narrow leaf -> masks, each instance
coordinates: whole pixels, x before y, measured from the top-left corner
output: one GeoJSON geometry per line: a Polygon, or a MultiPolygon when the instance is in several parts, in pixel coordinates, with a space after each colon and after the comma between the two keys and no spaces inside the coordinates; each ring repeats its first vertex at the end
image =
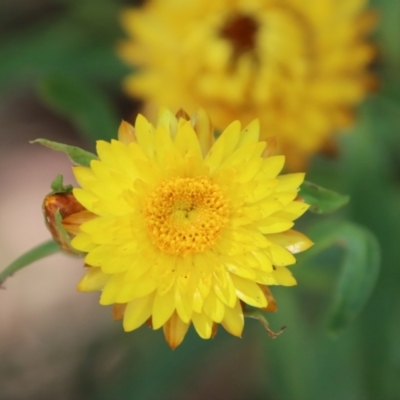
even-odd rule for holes
{"type": "Polygon", "coordinates": [[[320,214],[330,213],[336,211],[345,205],[349,202],[350,198],[349,196],[340,194],[336,192],[329,190],[315,184],[306,181],[300,186],[299,196],[307,203],[311,205],[309,210],[315,213],[320,214]]]}
{"type": "Polygon", "coordinates": [[[367,229],[350,223],[346,223],[341,225],[337,232],[338,236],[337,241],[344,246],[346,251],[338,286],[334,296],[333,303],[328,323],[328,327],[333,333],[337,333],[349,324],[359,313],[364,307],[371,295],[377,281],[380,265],[380,247],[378,242],[374,235],[367,229]]]}
{"type": "Polygon", "coordinates": [[[309,235],[315,242],[314,247],[309,250],[302,259],[302,263],[308,263],[310,259],[318,256],[332,247],[342,248],[344,253],[343,262],[339,274],[337,286],[333,294],[332,304],[328,317],[328,328],[333,333],[338,333],[356,318],[368,301],[373,291],[378,277],[380,266],[380,246],[374,235],[366,228],[347,221],[335,222],[329,221],[322,224],[316,225],[309,235]]]}
{"type": "Polygon", "coordinates": [[[7,278],[11,276],[16,272],[34,262],[60,251],[59,246],[55,242],[51,240],[40,245],[30,250],[18,258],[7,267],[0,273],[0,285],[2,285],[7,278]]]}
{"type": "Polygon", "coordinates": [[[39,94],[46,104],[54,110],[71,120],[75,125],[91,142],[100,139],[108,140],[115,136],[119,123],[111,103],[103,92],[86,80],[64,76],[53,75],[43,79],[38,88],[39,94]]]}
{"type": "Polygon", "coordinates": [[[98,157],[92,153],[75,146],[66,145],[61,143],[56,142],[45,139],[36,139],[36,140],[29,142],[33,144],[38,143],[46,147],[48,147],[56,151],[60,151],[66,153],[72,161],[76,164],[84,166],[90,166],[90,161],[95,159],[98,157]]]}

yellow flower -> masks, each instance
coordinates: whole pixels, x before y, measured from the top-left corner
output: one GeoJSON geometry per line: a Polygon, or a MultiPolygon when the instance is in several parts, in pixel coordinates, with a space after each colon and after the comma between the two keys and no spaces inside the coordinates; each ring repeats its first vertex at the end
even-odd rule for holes
{"type": "Polygon", "coordinates": [[[304,178],[303,172],[277,177],[284,164],[284,156],[266,157],[266,142],[259,142],[259,122],[255,120],[243,129],[238,121],[231,123],[214,143],[213,130],[206,112],[200,110],[190,119],[181,111],[177,117],[164,109],[155,128],[141,114],[136,118],[135,128],[124,122],[119,129],[119,140],[97,142],[98,160],[92,160],[90,167],[74,166],[74,174],[81,188],[75,188],[73,194],[85,210],[86,221],[82,223],[82,212],[66,218],[63,223],[75,236],[71,243],[76,250],[86,253],[85,264],[89,267],[78,287],[82,291],[102,291],[100,305],[114,305],[114,318],[122,318],[125,331],[132,331],[148,321],[154,329],[163,328],[168,343],[174,348],[180,344],[191,322],[201,338],[211,338],[219,323],[234,336],[241,336],[244,324],[243,309],[245,304],[262,309],[275,310],[274,301],[267,285],[294,285],[296,281],[286,266],[296,263],[293,254],[307,249],[312,243],[302,234],[291,229],[294,221],[307,210],[308,205],[297,199],[298,188],[304,178]]]}
{"type": "Polygon", "coordinates": [[[366,0],[220,0],[149,0],[143,8],[124,12],[122,20],[126,31],[131,38],[120,45],[120,54],[126,61],[140,70],[126,79],[124,86],[126,91],[133,96],[145,99],[151,107],[165,105],[174,110],[182,105],[191,113],[200,106],[206,108],[216,128],[221,130],[233,120],[238,119],[245,124],[259,116],[264,135],[277,136],[281,152],[287,155],[287,166],[292,169],[302,168],[309,156],[329,145],[329,139],[335,130],[348,126],[353,120],[352,108],[364,97],[374,79],[366,69],[375,53],[374,47],[366,42],[366,35],[375,24],[375,14],[363,11],[366,0]]]}

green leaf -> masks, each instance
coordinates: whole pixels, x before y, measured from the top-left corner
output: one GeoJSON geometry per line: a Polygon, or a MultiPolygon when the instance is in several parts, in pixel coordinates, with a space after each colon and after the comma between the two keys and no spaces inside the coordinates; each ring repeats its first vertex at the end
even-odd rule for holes
{"type": "Polygon", "coordinates": [[[329,222],[316,225],[309,235],[315,242],[315,245],[305,254],[307,259],[315,256],[334,246],[338,246],[343,249],[344,256],[336,290],[334,291],[331,309],[328,318],[328,327],[331,332],[337,334],[350,323],[351,323],[362,310],[369,299],[377,282],[380,266],[380,247],[378,242],[374,235],[367,229],[361,226],[346,221],[336,222],[329,221],[329,222]]]}
{"type": "Polygon", "coordinates": [[[59,246],[52,240],[40,245],[30,250],[18,258],[3,270],[0,274],[0,285],[2,285],[6,279],[21,269],[41,259],[60,251],[59,246]]]}
{"type": "Polygon", "coordinates": [[[337,333],[349,324],[359,313],[364,307],[371,295],[375,286],[378,277],[380,266],[380,247],[378,242],[374,235],[368,230],[362,227],[348,223],[341,225],[337,232],[337,241],[346,248],[346,252],[338,285],[333,301],[333,305],[329,319],[329,328],[333,333],[337,333]]]}
{"type": "Polygon", "coordinates": [[[63,180],[63,176],[64,175],[60,174],[52,181],[51,186],[52,191],[51,194],[68,193],[72,192],[73,186],[71,185],[64,186],[63,180]]]}
{"type": "Polygon", "coordinates": [[[29,142],[33,144],[38,143],[53,150],[62,152],[66,153],[73,162],[79,165],[86,166],[90,166],[90,161],[98,158],[96,155],[92,153],[75,146],[66,145],[61,143],[56,142],[45,139],[36,139],[36,140],[29,142]]]}
{"type": "Polygon", "coordinates": [[[108,140],[116,135],[119,121],[114,111],[111,103],[106,96],[93,85],[86,80],[75,78],[54,75],[43,79],[38,87],[38,91],[40,96],[47,105],[54,110],[72,121],[78,129],[92,141],[101,139],[108,140]]]}
{"type": "MultiPolygon", "coordinates": [[[[90,19],[78,17],[75,8],[70,0],[65,0],[66,8],[58,13],[50,16],[44,13],[43,18],[22,17],[21,23],[14,22],[12,31],[0,36],[0,94],[16,86],[36,84],[41,79],[52,74],[76,76],[94,83],[100,83],[117,89],[123,77],[131,71],[116,55],[115,46],[118,40],[122,37],[117,10],[119,6],[112,1],[102,2],[101,6],[91,7],[90,19]],[[111,6],[114,10],[110,9],[107,5],[111,6]]],[[[10,23],[10,12],[0,10],[0,20],[3,15],[10,23]]],[[[74,2],[87,8],[87,0],[74,2]]]]}
{"type": "Polygon", "coordinates": [[[299,197],[303,198],[306,203],[312,206],[308,209],[311,211],[318,214],[322,214],[331,213],[336,211],[345,205],[349,202],[350,198],[349,196],[340,194],[336,192],[329,190],[315,184],[306,181],[301,185],[299,193],[299,197]]]}

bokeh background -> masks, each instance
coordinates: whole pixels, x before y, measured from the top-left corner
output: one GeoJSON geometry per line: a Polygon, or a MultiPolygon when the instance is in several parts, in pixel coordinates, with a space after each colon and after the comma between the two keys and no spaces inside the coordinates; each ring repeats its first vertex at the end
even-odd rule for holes
{"type": "MultiPolygon", "coordinates": [[[[379,56],[372,67],[379,75],[382,84],[379,92],[370,95],[359,108],[357,123],[351,131],[337,138],[340,154],[332,160],[316,155],[308,172],[308,180],[350,195],[352,200],[345,209],[331,216],[310,216],[304,224],[314,241],[337,220],[344,219],[370,230],[378,240],[381,248],[381,271],[374,292],[360,315],[337,335],[328,334],[327,320],[345,252],[337,245],[315,258],[304,256],[294,272],[300,284],[293,289],[275,288],[279,312],[268,319],[275,330],[286,324],[288,328],[277,340],[271,340],[257,321],[248,320],[242,339],[232,338],[221,329],[215,339],[203,342],[192,330],[179,349],[171,351],[160,332],[144,327],[132,333],[124,333],[119,322],[112,322],[110,308],[98,306],[98,294],[84,294],[74,291],[82,272],[81,261],[59,254],[38,262],[9,279],[0,293],[0,400],[126,399],[143,400],[163,399],[194,400],[208,398],[224,400],[400,400],[400,41],[400,0],[373,0],[370,4],[380,15],[380,23],[373,36],[379,48],[379,56]],[[313,231],[312,226],[321,222],[323,227],[313,231]]],[[[69,162],[65,156],[28,143],[39,136],[93,149],[94,139],[113,137],[121,119],[131,120],[141,105],[122,94],[121,81],[128,71],[115,54],[116,42],[124,36],[119,24],[119,14],[124,7],[135,5],[135,1],[98,0],[0,0],[0,270],[23,252],[49,238],[41,213],[41,203],[52,179],[62,172],[66,182],[73,183],[69,162]]]]}

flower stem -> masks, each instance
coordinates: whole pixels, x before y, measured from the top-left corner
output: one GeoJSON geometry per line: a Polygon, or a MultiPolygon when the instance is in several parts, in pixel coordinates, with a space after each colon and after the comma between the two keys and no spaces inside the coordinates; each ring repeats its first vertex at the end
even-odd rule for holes
{"type": "Polygon", "coordinates": [[[25,253],[16,259],[1,272],[0,273],[0,286],[4,283],[7,278],[11,276],[16,272],[34,262],[57,252],[61,250],[56,243],[52,240],[41,244],[25,253]]]}

